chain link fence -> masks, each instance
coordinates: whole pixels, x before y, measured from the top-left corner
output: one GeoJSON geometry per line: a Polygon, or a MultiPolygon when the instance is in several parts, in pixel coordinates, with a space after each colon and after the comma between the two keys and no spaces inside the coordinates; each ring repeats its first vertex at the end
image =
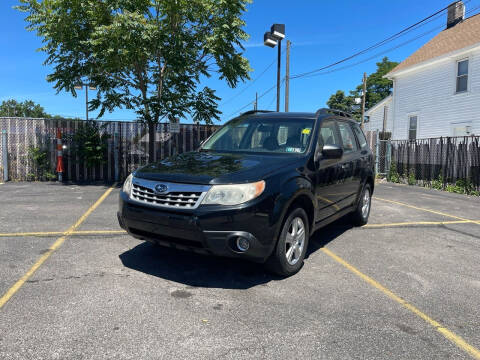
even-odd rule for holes
{"type": "Polygon", "coordinates": [[[75,182],[92,181],[112,181],[124,179],[133,170],[152,161],[160,160],[172,155],[197,149],[201,142],[211,135],[219,127],[211,125],[180,124],[177,132],[170,131],[170,124],[162,123],[157,125],[154,139],[155,159],[149,159],[148,150],[150,140],[146,125],[138,122],[104,121],[94,121],[103,140],[102,160],[94,165],[90,165],[83,159],[79,150],[79,144],[75,143],[76,135],[85,125],[86,121],[78,120],[48,119],[16,118],[0,118],[0,131],[7,142],[7,147],[0,140],[0,181],[5,181],[4,168],[8,170],[8,180],[18,181],[33,180],[46,180],[55,177],[56,163],[56,133],[59,128],[62,134],[64,171],[62,180],[75,182]]]}
{"type": "Polygon", "coordinates": [[[382,175],[386,175],[390,172],[391,158],[391,140],[381,140],[377,140],[376,155],[375,157],[376,161],[376,174],[382,175]]]}
{"type": "Polygon", "coordinates": [[[376,174],[381,175],[387,175],[389,171],[390,167],[391,159],[391,144],[390,140],[382,140],[382,132],[376,131],[367,131],[366,134],[367,141],[373,153],[375,161],[375,170],[376,174]]]}

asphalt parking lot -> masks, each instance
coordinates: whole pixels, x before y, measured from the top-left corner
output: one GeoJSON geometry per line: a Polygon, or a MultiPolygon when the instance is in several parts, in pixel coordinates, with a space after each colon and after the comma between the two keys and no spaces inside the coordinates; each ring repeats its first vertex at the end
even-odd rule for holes
{"type": "Polygon", "coordinates": [[[408,186],[376,184],[369,225],[358,229],[341,220],[317,232],[311,240],[308,258],[301,272],[287,279],[276,278],[264,272],[261,266],[234,260],[209,257],[158,247],[135,240],[122,232],[116,221],[118,190],[103,186],[71,186],[41,183],[7,183],[0,186],[0,359],[264,359],[305,358],[332,359],[480,359],[480,199],[408,186]]]}

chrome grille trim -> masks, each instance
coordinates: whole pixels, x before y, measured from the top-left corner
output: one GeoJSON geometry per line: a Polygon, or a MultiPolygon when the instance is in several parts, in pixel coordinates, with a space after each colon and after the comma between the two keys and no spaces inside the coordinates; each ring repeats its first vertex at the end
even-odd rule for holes
{"type": "Polygon", "coordinates": [[[139,203],[146,204],[162,208],[177,209],[196,209],[201,203],[206,194],[211,187],[210,185],[205,185],[187,184],[153,181],[134,177],[132,180],[132,188],[130,196],[130,199],[139,203]],[[167,192],[161,193],[155,191],[155,186],[161,184],[166,185],[168,188],[167,192]]]}

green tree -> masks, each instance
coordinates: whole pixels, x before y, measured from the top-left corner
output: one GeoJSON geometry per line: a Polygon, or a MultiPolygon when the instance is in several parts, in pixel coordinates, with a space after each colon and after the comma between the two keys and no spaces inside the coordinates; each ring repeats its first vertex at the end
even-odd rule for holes
{"type": "Polygon", "coordinates": [[[73,136],[73,145],[78,153],[81,162],[85,162],[88,168],[91,168],[99,164],[103,164],[105,161],[105,153],[107,149],[107,142],[109,135],[104,130],[107,125],[100,126],[96,121],[86,121],[79,124],[79,127],[73,136]]]}
{"type": "MultiPolygon", "coordinates": [[[[376,63],[378,69],[367,77],[366,96],[366,109],[371,107],[392,93],[393,83],[391,80],[383,77],[385,75],[398,65],[398,62],[392,62],[386,57],[384,57],[381,62],[376,63]]],[[[363,85],[359,84],[354,90],[350,91],[348,97],[344,92],[340,90],[333,94],[327,102],[327,105],[331,108],[346,111],[352,113],[359,120],[361,116],[361,106],[355,103],[355,98],[361,98],[363,85]],[[343,97],[338,94],[343,93],[343,97]]]]}
{"type": "Polygon", "coordinates": [[[327,102],[327,106],[331,109],[342,110],[340,111],[350,112],[351,114],[353,107],[354,109],[355,103],[354,98],[351,96],[347,96],[344,91],[340,90],[337,90],[337,92],[331,96],[327,102]]]}
{"type": "Polygon", "coordinates": [[[50,118],[53,116],[47,113],[46,113],[43,107],[35,103],[31,100],[26,100],[22,102],[19,102],[13,99],[8,100],[4,101],[0,104],[0,116],[7,117],[21,117],[44,118],[50,118]]]}
{"type": "MultiPolygon", "coordinates": [[[[98,87],[97,97],[89,102],[90,110],[100,109],[100,117],[107,111],[113,111],[116,107],[136,110],[140,120],[148,124],[150,140],[154,138],[155,126],[160,120],[184,117],[190,114],[193,118],[209,122],[219,119],[218,100],[214,90],[208,87],[201,88],[201,81],[214,73],[231,87],[235,87],[238,82],[249,78],[250,67],[247,59],[243,57],[241,42],[249,37],[243,29],[245,24],[241,17],[249,0],[57,0],[42,1],[36,0],[20,0],[22,5],[17,8],[27,13],[28,30],[37,32],[45,45],[40,49],[47,54],[46,64],[55,66],[46,80],[53,82],[57,91],[67,90],[76,96],[74,85],[80,82],[89,83],[98,87]]],[[[152,160],[154,153],[153,142],[150,142],[149,153],[152,160]]]]}

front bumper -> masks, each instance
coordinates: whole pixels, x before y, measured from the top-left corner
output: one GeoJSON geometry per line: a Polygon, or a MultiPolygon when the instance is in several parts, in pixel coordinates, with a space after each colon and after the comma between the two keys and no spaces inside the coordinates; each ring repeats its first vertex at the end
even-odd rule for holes
{"type": "Polygon", "coordinates": [[[265,208],[260,201],[249,206],[243,206],[226,208],[206,206],[191,210],[180,210],[174,211],[143,204],[130,200],[126,193],[120,192],[118,219],[120,226],[136,238],[156,243],[162,245],[204,254],[228,257],[242,258],[257,262],[263,262],[269,257],[276,243],[276,224],[271,224],[269,215],[261,209],[265,208]],[[235,246],[235,239],[239,236],[247,238],[251,244],[246,252],[240,252],[235,246]]]}

